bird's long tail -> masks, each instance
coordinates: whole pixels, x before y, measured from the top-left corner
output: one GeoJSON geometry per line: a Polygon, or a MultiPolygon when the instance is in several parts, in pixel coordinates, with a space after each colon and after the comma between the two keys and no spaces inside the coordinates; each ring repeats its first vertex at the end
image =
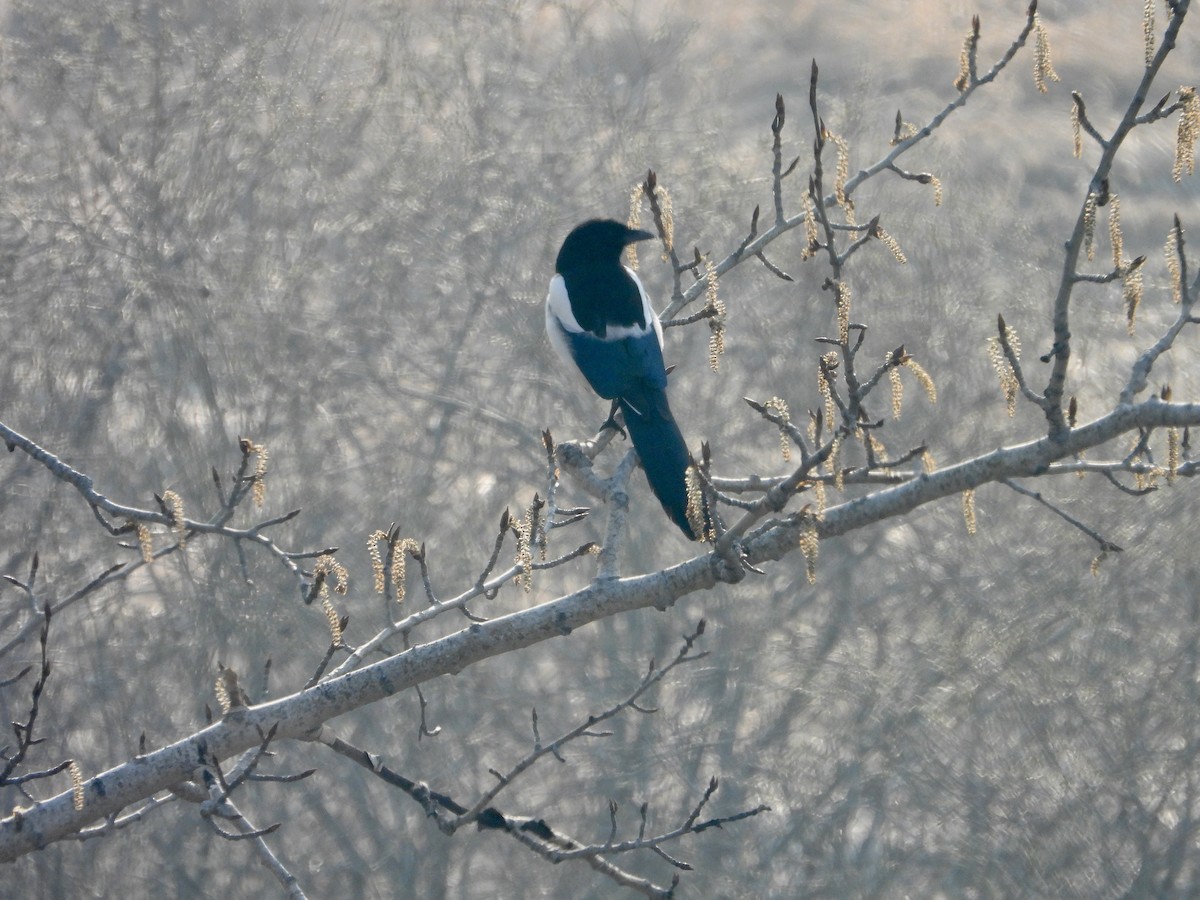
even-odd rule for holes
{"type": "Polygon", "coordinates": [[[687,446],[667,403],[665,392],[656,391],[636,398],[635,403],[622,397],[619,402],[630,437],[638,454],[649,485],[670,518],[690,540],[698,538],[687,517],[686,470],[690,459],[687,446]]]}

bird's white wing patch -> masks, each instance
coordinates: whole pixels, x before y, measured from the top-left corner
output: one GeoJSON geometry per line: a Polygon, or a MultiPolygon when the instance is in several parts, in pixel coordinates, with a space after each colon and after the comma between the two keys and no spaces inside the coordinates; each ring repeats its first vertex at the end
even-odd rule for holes
{"type": "Polygon", "coordinates": [[[572,355],[565,332],[581,333],[583,329],[579,325],[572,312],[564,280],[561,275],[556,274],[551,280],[545,306],[546,332],[553,349],[569,370],[573,371],[582,378],[572,355]]]}
{"type": "Polygon", "coordinates": [[[546,312],[548,327],[552,316],[563,329],[575,333],[580,333],[584,330],[579,324],[573,313],[564,280],[561,274],[556,274],[550,281],[549,291],[546,300],[546,312]]]}
{"type": "MultiPolygon", "coordinates": [[[[637,287],[642,300],[644,319],[654,329],[660,349],[663,345],[663,335],[661,322],[654,310],[644,287],[635,271],[626,266],[625,268],[637,287]]],[[[640,337],[646,333],[646,329],[629,328],[621,329],[631,335],[640,337]]]]}

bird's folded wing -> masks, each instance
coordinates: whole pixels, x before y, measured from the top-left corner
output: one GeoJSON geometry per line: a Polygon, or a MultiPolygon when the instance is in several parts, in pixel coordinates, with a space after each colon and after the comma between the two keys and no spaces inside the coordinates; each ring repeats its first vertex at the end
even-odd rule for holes
{"type": "Polygon", "coordinates": [[[653,330],[639,337],[625,337],[614,340],[600,339],[587,332],[570,332],[559,326],[572,360],[597,394],[606,399],[626,397],[632,400],[647,392],[658,393],[665,389],[667,381],[661,348],[653,330]]]}

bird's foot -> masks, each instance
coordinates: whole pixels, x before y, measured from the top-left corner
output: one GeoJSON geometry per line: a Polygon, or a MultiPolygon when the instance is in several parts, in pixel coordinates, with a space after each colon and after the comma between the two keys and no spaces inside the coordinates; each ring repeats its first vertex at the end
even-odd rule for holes
{"type": "Polygon", "coordinates": [[[625,430],[616,420],[616,414],[620,406],[613,401],[608,418],[602,424],[599,430],[603,431],[607,429],[611,429],[620,433],[623,438],[628,439],[628,435],[625,430]]]}

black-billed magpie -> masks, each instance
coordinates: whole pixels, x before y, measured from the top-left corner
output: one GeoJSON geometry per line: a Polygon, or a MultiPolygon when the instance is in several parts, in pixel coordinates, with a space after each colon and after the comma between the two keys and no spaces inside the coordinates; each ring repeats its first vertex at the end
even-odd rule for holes
{"type": "Polygon", "coordinates": [[[614,220],[596,219],[581,223],[568,234],[558,254],[546,302],[546,329],[552,345],[568,367],[576,367],[597,394],[618,404],[650,486],[670,518],[690,540],[697,537],[688,520],[685,476],[689,458],[687,447],[669,407],[666,394],[667,376],[662,353],[662,326],[635,271],[621,264],[620,255],[627,245],[655,237],[649,232],[630,228],[614,220]]]}

